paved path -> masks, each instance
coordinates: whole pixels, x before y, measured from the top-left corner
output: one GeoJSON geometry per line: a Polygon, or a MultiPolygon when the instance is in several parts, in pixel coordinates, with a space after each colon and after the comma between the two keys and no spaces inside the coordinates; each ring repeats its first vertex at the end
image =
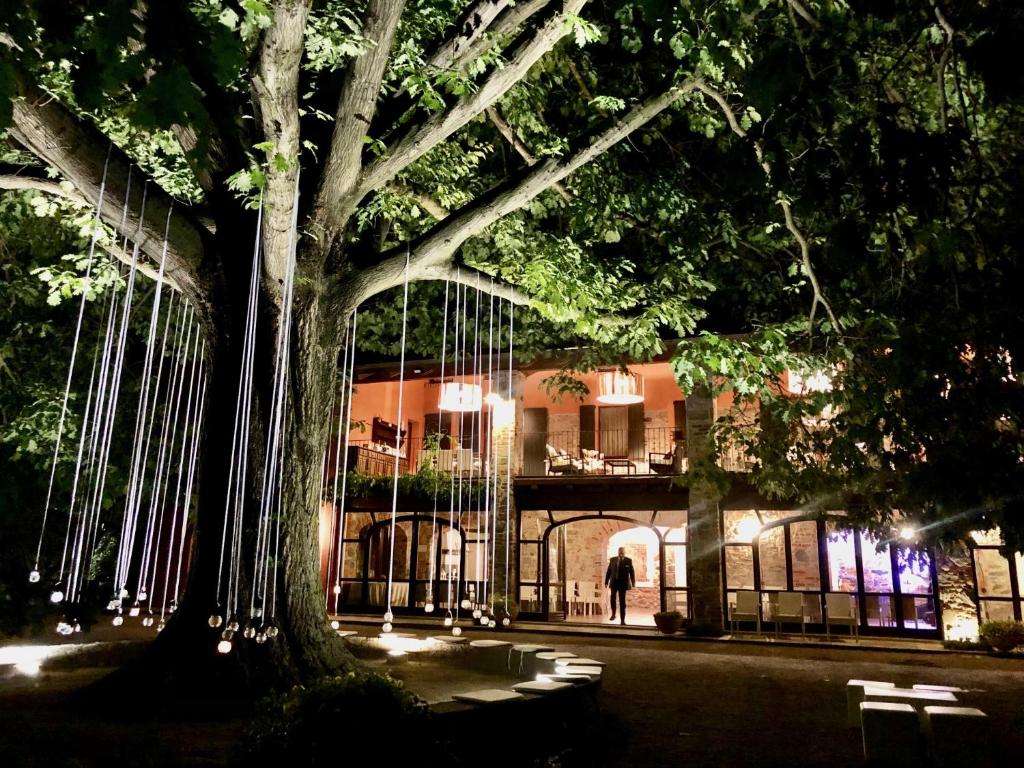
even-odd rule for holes
{"type": "MultiPolygon", "coordinates": [[[[862,765],[859,731],[846,729],[845,684],[849,678],[888,680],[902,686],[923,683],[954,685],[971,690],[960,699],[987,712],[991,716],[993,756],[1002,755],[1013,765],[1024,759],[1024,660],[992,658],[980,655],[907,653],[652,640],[646,641],[546,636],[545,643],[607,662],[601,695],[602,721],[590,738],[606,743],[594,764],[612,766],[831,766],[862,765]]],[[[531,635],[521,634],[514,639],[528,642],[531,635]]]]}

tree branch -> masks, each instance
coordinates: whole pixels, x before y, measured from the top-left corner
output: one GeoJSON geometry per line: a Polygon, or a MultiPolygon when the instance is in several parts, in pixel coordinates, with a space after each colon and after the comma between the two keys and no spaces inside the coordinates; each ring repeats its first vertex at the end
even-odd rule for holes
{"type": "MultiPolygon", "coordinates": [[[[525,162],[529,166],[536,165],[537,159],[523,143],[516,134],[511,125],[501,116],[496,107],[489,107],[485,112],[493,125],[525,162]]],[[[552,186],[567,202],[572,200],[572,196],[562,183],[557,183],[552,186]]]]}
{"type": "Polygon", "coordinates": [[[798,15],[805,20],[812,29],[820,31],[821,25],[800,1],[801,0],[787,0],[788,6],[798,15]]]}
{"type": "MultiPolygon", "coordinates": [[[[21,96],[12,100],[13,120],[9,130],[14,139],[40,160],[53,167],[75,188],[77,196],[91,206],[97,205],[108,149],[110,154],[100,211],[101,219],[116,230],[120,236],[132,238],[151,261],[159,264],[162,256],[165,226],[172,204],[174,208],[168,233],[165,274],[197,307],[206,308],[209,301],[211,276],[204,260],[204,232],[187,207],[174,201],[156,185],[151,185],[147,199],[145,220],[140,221],[137,210],[141,195],[141,185],[134,185],[127,215],[122,219],[132,161],[96,129],[82,123],[54,99],[19,80],[17,86],[21,96]]],[[[53,193],[71,197],[63,189],[53,193]]],[[[32,188],[44,191],[37,183],[32,188]]]]}
{"type": "MultiPolygon", "coordinates": [[[[695,90],[702,81],[698,78],[692,78],[633,108],[615,124],[585,141],[578,150],[565,157],[547,159],[535,165],[519,176],[505,182],[461,209],[437,225],[412,244],[410,279],[419,279],[432,268],[448,264],[461,244],[509,213],[522,207],[536,196],[606,151],[623,138],[646,123],[684,95],[695,90]]],[[[369,293],[360,297],[360,301],[399,283],[404,269],[406,246],[401,246],[390,251],[381,262],[365,270],[369,293]]]]}
{"type": "MultiPolygon", "coordinates": [[[[792,212],[791,204],[782,196],[777,201],[782,208],[787,228],[799,245],[801,256],[801,266],[811,285],[813,294],[810,316],[812,324],[816,309],[819,304],[824,308],[836,332],[841,330],[841,326],[821,288],[811,261],[809,243],[798,227],[792,212]]],[[[742,138],[748,138],[746,131],[741,127],[733,110],[724,96],[717,90],[703,82],[695,88],[716,102],[723,113],[732,131],[742,138]]],[[[769,185],[771,182],[770,167],[764,155],[761,141],[754,141],[754,149],[757,160],[765,174],[769,185]]]]}
{"type": "Polygon", "coordinates": [[[363,23],[362,35],[374,43],[372,47],[351,62],[346,73],[335,116],[335,126],[318,193],[308,229],[319,243],[321,255],[328,253],[335,238],[347,219],[337,201],[351,195],[359,179],[362,163],[363,139],[368,132],[372,120],[396,29],[407,0],[370,0],[363,23]]]}
{"type": "Polygon", "coordinates": [[[414,128],[365,169],[353,193],[340,201],[341,220],[347,220],[358,203],[365,195],[387,183],[403,169],[420,158],[493,104],[525,76],[529,69],[560,40],[570,32],[570,17],[578,13],[588,0],[565,0],[563,10],[554,14],[528,39],[517,47],[504,66],[491,73],[475,92],[461,99],[449,110],[433,115],[418,127],[414,128]]]}
{"type": "Polygon", "coordinates": [[[429,66],[439,69],[454,68],[463,56],[465,50],[484,34],[498,15],[508,7],[510,0],[478,0],[463,12],[455,26],[453,35],[442,42],[426,60],[429,66]]]}
{"type": "Polygon", "coordinates": [[[520,0],[513,5],[503,2],[504,8],[494,21],[487,27],[480,29],[478,33],[464,43],[447,65],[432,56],[428,63],[439,68],[455,68],[464,69],[466,65],[483,55],[499,43],[502,38],[513,33],[532,16],[549,4],[552,0],[520,0]]]}
{"type": "Polygon", "coordinates": [[[286,161],[284,168],[270,161],[264,193],[264,272],[267,284],[278,297],[286,271],[293,208],[295,204],[295,186],[300,146],[298,87],[300,65],[304,49],[304,34],[311,0],[278,0],[273,5],[273,21],[264,33],[258,47],[256,69],[251,78],[253,98],[264,139],[274,145],[271,158],[275,152],[286,161]]]}

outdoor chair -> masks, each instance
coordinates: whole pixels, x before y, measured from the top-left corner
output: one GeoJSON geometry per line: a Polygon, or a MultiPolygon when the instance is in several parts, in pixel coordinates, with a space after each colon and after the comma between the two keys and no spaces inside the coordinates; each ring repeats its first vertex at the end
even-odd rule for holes
{"type": "Polygon", "coordinates": [[[648,463],[651,471],[656,474],[663,475],[669,475],[674,473],[674,451],[670,450],[665,453],[659,453],[653,452],[648,454],[648,463]]]}
{"type": "Polygon", "coordinates": [[[604,471],[604,454],[596,450],[580,448],[580,464],[583,472],[587,474],[602,474],[604,471]]]}
{"type": "Polygon", "coordinates": [[[856,601],[854,597],[847,593],[828,592],[825,598],[825,619],[827,640],[831,641],[831,628],[833,624],[840,626],[849,626],[851,638],[859,638],[858,619],[856,601]]]}
{"type": "Polygon", "coordinates": [[[806,619],[802,592],[780,592],[777,596],[777,600],[773,613],[773,619],[776,637],[779,637],[782,623],[800,623],[802,633],[806,638],[806,619]]]}
{"type": "Polygon", "coordinates": [[[757,634],[761,634],[761,602],[760,593],[756,591],[745,590],[736,592],[736,602],[730,613],[731,630],[735,633],[738,622],[745,621],[755,621],[757,634]]]}
{"type": "Polygon", "coordinates": [[[580,462],[567,454],[563,451],[559,450],[549,444],[547,445],[548,471],[549,474],[578,474],[581,470],[581,466],[580,462]]]}

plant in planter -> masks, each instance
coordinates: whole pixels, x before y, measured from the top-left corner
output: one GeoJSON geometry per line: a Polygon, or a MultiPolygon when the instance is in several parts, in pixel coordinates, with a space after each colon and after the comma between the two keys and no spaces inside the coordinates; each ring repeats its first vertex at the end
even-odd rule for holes
{"type": "Polygon", "coordinates": [[[1010,620],[990,621],[982,624],[979,632],[981,639],[989,645],[994,651],[1007,653],[1024,644],[1024,623],[1010,620]]]}
{"type": "Polygon", "coordinates": [[[679,630],[683,622],[683,615],[678,611],[662,611],[654,613],[655,624],[661,632],[667,635],[673,635],[679,630]]]}
{"type": "Polygon", "coordinates": [[[509,624],[514,623],[519,613],[519,606],[513,598],[509,597],[506,612],[504,594],[492,593],[490,602],[492,606],[493,615],[497,623],[498,629],[504,626],[504,619],[508,618],[509,624]]]}

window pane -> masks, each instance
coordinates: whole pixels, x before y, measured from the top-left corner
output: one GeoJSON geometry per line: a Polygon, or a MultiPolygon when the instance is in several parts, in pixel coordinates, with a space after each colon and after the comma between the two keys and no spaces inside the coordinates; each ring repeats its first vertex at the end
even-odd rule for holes
{"type": "Polygon", "coordinates": [[[657,513],[655,520],[655,524],[662,533],[666,541],[684,542],[687,519],[687,510],[662,510],[657,513]]]}
{"type": "Polygon", "coordinates": [[[1018,587],[1018,595],[1024,595],[1024,557],[1020,552],[1014,554],[1018,587]]]}
{"type": "Polygon", "coordinates": [[[539,545],[534,543],[521,544],[520,580],[526,582],[533,582],[539,580],[538,571],[538,551],[539,545]]]}
{"type": "Polygon", "coordinates": [[[829,590],[839,592],[856,592],[858,588],[855,548],[853,532],[849,529],[832,531],[828,534],[827,547],[830,581],[829,590]]]}
{"type": "Polygon", "coordinates": [[[689,615],[688,608],[688,595],[686,591],[682,590],[670,591],[666,591],[666,596],[667,610],[678,610],[686,619],[689,615]]]}
{"type": "Polygon", "coordinates": [[[863,564],[864,590],[868,592],[876,592],[887,593],[893,591],[892,568],[889,549],[885,544],[879,551],[877,541],[867,533],[860,534],[862,560],[863,564]]]}
{"type": "Polygon", "coordinates": [[[785,590],[787,586],[785,543],[784,527],[777,527],[767,531],[759,537],[759,562],[761,573],[761,586],[765,589],[774,589],[785,590]]]}
{"type": "Polygon", "coordinates": [[[363,548],[362,543],[350,542],[343,543],[343,554],[342,577],[348,579],[360,578],[362,576],[363,562],[362,556],[363,548]]]}
{"type": "Polygon", "coordinates": [[[817,523],[813,521],[804,521],[790,524],[791,554],[791,564],[794,590],[821,590],[819,565],[817,523]]]}
{"type": "Polygon", "coordinates": [[[665,545],[665,578],[667,587],[683,587],[687,586],[686,575],[686,549],[685,545],[665,545]]]}
{"type": "Polygon", "coordinates": [[[724,510],[723,515],[726,542],[735,542],[750,543],[761,528],[761,524],[754,510],[724,510]]]}
{"type": "Polygon", "coordinates": [[[1012,601],[982,600],[980,602],[982,622],[992,621],[1011,620],[1014,618],[1012,601]]]}
{"type": "Polygon", "coordinates": [[[996,549],[975,549],[974,553],[977,582],[979,595],[988,596],[1010,597],[1012,593],[1010,580],[1009,563],[996,549]]]}
{"type": "Polygon", "coordinates": [[[899,571],[900,589],[905,594],[932,594],[932,569],[930,559],[926,553],[908,548],[902,548],[897,551],[897,560],[899,571]]]}
{"type": "Polygon", "coordinates": [[[726,569],[727,589],[754,589],[754,578],[752,548],[748,546],[725,546],[726,569]]]}
{"type": "Polygon", "coordinates": [[[521,529],[520,536],[521,540],[541,539],[550,522],[547,512],[539,510],[530,510],[521,512],[521,529]]]}

